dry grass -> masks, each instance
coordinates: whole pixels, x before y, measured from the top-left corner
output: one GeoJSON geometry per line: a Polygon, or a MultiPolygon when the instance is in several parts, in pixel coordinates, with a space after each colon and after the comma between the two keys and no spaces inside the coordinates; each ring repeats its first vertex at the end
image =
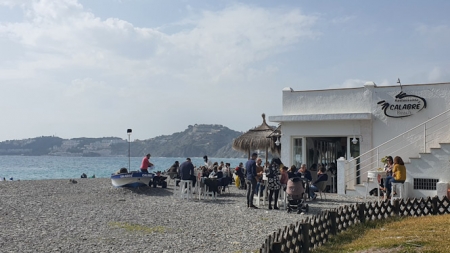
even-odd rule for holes
{"type": "Polygon", "coordinates": [[[402,218],[394,218],[386,220],[369,222],[358,225],[334,237],[330,238],[329,242],[313,251],[314,253],[321,252],[450,252],[450,244],[448,244],[448,237],[450,233],[450,215],[440,215],[438,216],[412,217],[402,218]]]}

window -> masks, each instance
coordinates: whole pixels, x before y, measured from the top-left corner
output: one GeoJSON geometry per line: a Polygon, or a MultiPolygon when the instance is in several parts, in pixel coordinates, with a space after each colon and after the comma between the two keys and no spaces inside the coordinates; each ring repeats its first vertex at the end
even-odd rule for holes
{"type": "Polygon", "coordinates": [[[436,185],[439,180],[440,179],[430,179],[418,178],[414,178],[414,182],[413,189],[418,190],[436,190],[436,185]]]}
{"type": "Polygon", "coordinates": [[[294,164],[298,169],[303,162],[302,151],[302,138],[294,138],[293,141],[293,159],[292,164],[294,164]]]}

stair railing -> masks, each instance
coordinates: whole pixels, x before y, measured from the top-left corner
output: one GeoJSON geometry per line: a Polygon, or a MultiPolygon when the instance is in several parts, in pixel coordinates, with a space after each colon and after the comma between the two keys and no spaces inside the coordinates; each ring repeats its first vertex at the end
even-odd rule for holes
{"type": "Polygon", "coordinates": [[[353,159],[345,162],[346,177],[345,181],[346,185],[346,189],[354,189],[354,188],[358,181],[363,181],[367,176],[367,171],[383,168],[382,165],[381,158],[389,155],[402,157],[405,163],[409,162],[410,158],[414,157],[418,157],[419,153],[425,153],[430,151],[430,148],[439,147],[439,143],[450,142],[450,109],[444,112],[389,140],[353,159]]]}

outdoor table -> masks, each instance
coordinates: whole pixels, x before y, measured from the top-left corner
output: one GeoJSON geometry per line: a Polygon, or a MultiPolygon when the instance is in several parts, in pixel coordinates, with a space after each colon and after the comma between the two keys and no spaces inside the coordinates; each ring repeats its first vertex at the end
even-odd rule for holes
{"type": "Polygon", "coordinates": [[[365,198],[366,200],[368,192],[369,184],[370,180],[371,180],[376,183],[378,196],[378,201],[380,204],[380,188],[378,182],[378,177],[381,176],[381,178],[386,178],[386,172],[383,170],[370,170],[372,171],[368,171],[367,178],[366,191],[365,198]]]}

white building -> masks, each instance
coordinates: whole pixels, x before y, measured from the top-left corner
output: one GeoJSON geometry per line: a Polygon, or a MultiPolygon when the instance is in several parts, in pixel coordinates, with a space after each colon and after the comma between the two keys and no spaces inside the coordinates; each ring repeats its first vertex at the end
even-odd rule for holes
{"type": "Polygon", "coordinates": [[[366,188],[360,186],[367,182],[367,172],[382,167],[381,158],[387,155],[403,157],[407,170],[407,178],[405,185],[407,197],[441,196],[447,194],[448,184],[450,177],[450,83],[385,86],[377,86],[370,81],[360,88],[301,91],[295,91],[290,88],[283,89],[282,104],[282,115],[269,117],[269,121],[279,123],[282,161],[288,165],[305,163],[309,167],[317,163],[329,164],[333,162],[338,164],[337,190],[339,194],[364,193],[366,188]],[[345,161],[337,162],[341,156],[345,161]]]}

